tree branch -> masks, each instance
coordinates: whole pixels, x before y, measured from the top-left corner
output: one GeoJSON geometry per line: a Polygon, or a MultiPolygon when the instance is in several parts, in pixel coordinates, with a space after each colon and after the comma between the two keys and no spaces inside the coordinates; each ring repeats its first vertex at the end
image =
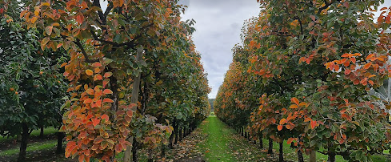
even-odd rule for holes
{"type": "Polygon", "coordinates": [[[84,48],[80,42],[80,40],[79,39],[75,39],[77,40],[73,42],[78,46],[82,53],[85,58],[85,62],[90,63],[98,62],[100,60],[91,60],[89,59],[87,54],[84,48]]]}

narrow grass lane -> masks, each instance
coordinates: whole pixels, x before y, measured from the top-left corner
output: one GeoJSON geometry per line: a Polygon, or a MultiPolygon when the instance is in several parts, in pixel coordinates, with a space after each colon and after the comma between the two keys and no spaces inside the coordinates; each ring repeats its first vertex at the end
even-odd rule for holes
{"type": "Polygon", "coordinates": [[[214,116],[210,116],[201,126],[202,132],[205,134],[206,138],[206,142],[201,144],[201,148],[205,149],[204,153],[205,155],[206,161],[236,161],[232,155],[233,154],[230,154],[231,151],[228,144],[229,144],[230,138],[233,134],[232,130],[230,129],[216,117],[214,116]]]}

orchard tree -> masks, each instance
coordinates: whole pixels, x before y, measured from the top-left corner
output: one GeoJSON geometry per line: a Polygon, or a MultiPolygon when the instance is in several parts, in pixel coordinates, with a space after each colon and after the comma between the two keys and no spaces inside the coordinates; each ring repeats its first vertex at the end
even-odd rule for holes
{"type": "Polygon", "coordinates": [[[61,99],[65,94],[65,84],[60,73],[60,65],[65,59],[60,51],[41,50],[39,40],[43,37],[36,28],[26,29],[18,15],[24,5],[21,1],[4,1],[0,3],[0,39],[0,82],[0,95],[3,96],[0,100],[0,132],[2,136],[17,136],[21,135],[21,143],[18,161],[25,161],[26,155],[26,149],[29,136],[32,130],[37,129],[43,126],[50,126],[59,127],[61,124],[61,113],[60,108],[63,101],[61,99]]]}
{"type": "MultiPolygon", "coordinates": [[[[66,157],[78,155],[79,161],[89,161],[91,157],[107,161],[115,161],[114,155],[126,150],[123,161],[131,161],[131,151],[134,157],[138,146],[131,146],[137,143],[145,143],[151,151],[162,140],[165,133],[170,133],[172,128],[165,126],[167,122],[159,124],[155,121],[162,122],[154,116],[160,115],[152,111],[150,99],[155,95],[151,89],[162,83],[158,75],[159,60],[170,62],[167,57],[179,59],[186,55],[181,51],[186,51],[183,46],[186,42],[190,27],[180,22],[180,11],[181,7],[177,4],[177,0],[167,0],[155,1],[151,0],[141,1],[108,0],[107,8],[101,5],[100,0],[89,1],[85,0],[71,0],[39,1],[35,0],[30,3],[30,8],[19,14],[24,17],[29,27],[36,27],[43,29],[46,37],[41,40],[41,49],[49,48],[54,49],[61,47],[65,49],[70,57],[70,62],[63,64],[65,70],[64,75],[70,82],[68,90],[71,96],[65,107],[67,111],[64,116],[62,129],[67,133],[66,157]]],[[[177,74],[170,69],[162,70],[160,75],[168,75],[175,80],[177,74]]],[[[173,68],[176,72],[181,67],[173,61],[173,68]]],[[[174,91],[168,88],[166,93],[171,97],[174,91]]],[[[176,107],[181,111],[185,107],[176,107]]],[[[192,112],[185,109],[185,113],[192,112]]],[[[161,104],[156,102],[155,106],[161,104]]]]}
{"type": "Polygon", "coordinates": [[[379,1],[367,1],[363,2],[349,1],[314,1],[302,3],[298,1],[260,1],[265,13],[260,16],[258,31],[263,34],[254,35],[256,42],[260,44],[258,59],[254,63],[258,68],[253,71],[265,73],[260,75],[264,78],[271,78],[267,82],[271,83],[293,81],[283,91],[290,89],[291,94],[287,96],[291,102],[284,102],[284,110],[280,111],[281,117],[278,122],[277,130],[292,130],[297,137],[289,138],[288,142],[296,141],[308,150],[316,150],[329,156],[329,161],[335,161],[335,155],[342,155],[345,159],[356,160],[368,160],[367,157],[374,153],[380,153],[386,148],[389,135],[389,126],[386,113],[374,104],[378,101],[367,92],[371,89],[379,87],[388,76],[387,57],[389,50],[389,35],[383,32],[389,28],[390,16],[388,11],[382,13],[375,24],[371,12],[377,8],[379,1]],[[325,148],[321,152],[320,148],[325,148]]]}

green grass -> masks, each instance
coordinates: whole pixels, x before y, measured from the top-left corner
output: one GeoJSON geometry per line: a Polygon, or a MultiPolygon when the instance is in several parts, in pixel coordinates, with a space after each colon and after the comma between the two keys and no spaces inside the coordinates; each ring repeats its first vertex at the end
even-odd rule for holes
{"type": "Polygon", "coordinates": [[[201,126],[202,131],[206,136],[207,134],[207,140],[200,146],[204,152],[206,160],[209,161],[236,161],[232,155],[227,153],[231,151],[229,150],[227,145],[229,142],[229,136],[232,136],[233,132],[232,129],[227,129],[224,124],[214,116],[210,116],[201,126]]]}
{"type": "MultiPolygon", "coordinates": [[[[211,115],[200,127],[203,133],[207,138],[205,142],[198,144],[205,155],[205,160],[209,162],[220,161],[228,162],[233,161],[259,161],[260,158],[262,162],[263,161],[270,161],[271,159],[278,160],[278,153],[279,147],[278,143],[274,143],[273,147],[274,151],[274,155],[268,155],[260,149],[259,149],[258,145],[250,144],[251,143],[242,137],[239,136],[237,132],[230,128],[218,119],[215,115],[211,115]]],[[[286,160],[293,161],[297,161],[297,154],[294,149],[290,148],[290,147],[285,140],[283,144],[284,158],[286,160]]],[[[387,162],[391,161],[382,155],[373,155],[371,159],[375,162],[387,162]]],[[[328,156],[317,152],[317,161],[327,161],[328,156]]],[[[336,162],[346,162],[342,156],[336,155],[336,162]]],[[[266,150],[268,145],[268,140],[262,139],[266,150]]],[[[304,160],[307,161],[309,160],[309,156],[304,153],[304,160]]],[[[384,152],[388,154],[388,150],[384,152]]]]}
{"type": "MultiPolygon", "coordinates": [[[[41,143],[37,143],[29,144],[27,148],[27,152],[34,151],[39,151],[53,149],[57,144],[57,140],[53,140],[49,141],[41,143]]],[[[0,156],[9,156],[14,155],[19,153],[19,148],[15,148],[13,149],[5,150],[0,152],[0,156]]]]}
{"type": "MultiPolygon", "coordinates": [[[[44,135],[48,135],[56,133],[58,130],[56,128],[52,127],[48,127],[44,129],[44,135]]],[[[6,137],[0,136],[0,142],[6,141],[9,140],[13,140],[17,138],[16,136],[8,137],[6,137]]],[[[40,129],[36,130],[33,130],[30,135],[30,137],[39,136],[40,134],[40,129]]]]}

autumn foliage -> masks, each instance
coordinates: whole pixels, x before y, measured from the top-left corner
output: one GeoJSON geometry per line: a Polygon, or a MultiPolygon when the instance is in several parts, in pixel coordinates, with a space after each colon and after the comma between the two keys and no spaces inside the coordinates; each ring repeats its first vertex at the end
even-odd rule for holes
{"type": "MultiPolygon", "coordinates": [[[[205,118],[209,112],[207,94],[210,90],[200,61],[200,55],[196,52],[190,36],[194,29],[190,26],[191,22],[180,21],[181,7],[175,0],[154,0],[140,1],[108,0],[108,7],[102,6],[101,1],[70,0],[40,1],[33,0],[27,9],[20,14],[30,29],[36,27],[43,30],[45,36],[41,41],[41,49],[52,49],[65,48],[71,60],[61,66],[65,68],[64,75],[69,82],[68,90],[69,98],[64,107],[67,111],[63,116],[63,125],[62,130],[67,133],[66,157],[78,157],[79,161],[89,161],[91,157],[107,161],[114,160],[115,155],[133,147],[133,151],[141,148],[154,149],[166,142],[173,130],[172,123],[179,118],[181,125],[190,125],[190,121],[195,123],[205,118]]],[[[151,153],[149,158],[153,158],[151,153]]]]}
{"type": "Polygon", "coordinates": [[[287,140],[288,144],[293,144],[299,151],[308,153],[312,150],[328,155],[330,161],[335,161],[335,155],[339,155],[348,160],[353,160],[367,161],[369,156],[387,149],[390,136],[390,126],[388,122],[388,113],[389,104],[373,96],[371,92],[382,86],[384,80],[388,79],[391,70],[388,61],[390,45],[390,7],[380,8],[380,16],[375,19],[374,14],[381,1],[369,1],[361,2],[344,0],[340,1],[260,1],[261,9],[259,17],[249,20],[245,25],[241,59],[234,59],[233,65],[240,64],[242,69],[231,66],[219,91],[215,104],[217,116],[226,121],[242,118],[243,107],[250,106],[253,111],[250,116],[247,125],[253,136],[267,137],[279,142],[287,140]],[[236,91],[243,83],[231,79],[233,73],[235,77],[245,74],[244,79],[251,84],[246,84],[243,90],[236,91]],[[249,92],[259,100],[254,100],[236,95],[232,97],[228,94],[235,91],[241,93],[249,92]],[[233,104],[237,99],[246,104],[241,106],[233,104]],[[248,59],[246,63],[238,61],[248,59]]]}

